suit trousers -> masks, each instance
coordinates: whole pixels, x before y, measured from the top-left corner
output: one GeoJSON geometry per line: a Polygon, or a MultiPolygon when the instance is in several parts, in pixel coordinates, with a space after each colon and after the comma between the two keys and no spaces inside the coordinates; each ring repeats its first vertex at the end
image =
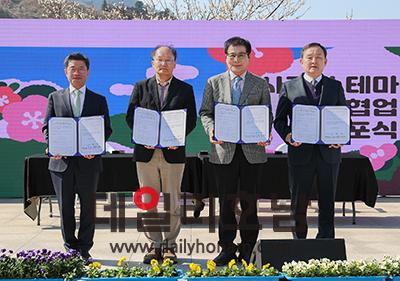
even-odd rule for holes
{"type": "Polygon", "coordinates": [[[241,145],[237,145],[233,159],[230,164],[214,164],[217,177],[217,184],[220,210],[219,227],[219,244],[225,252],[237,248],[233,242],[236,236],[238,228],[240,232],[241,242],[239,246],[239,251],[247,256],[253,249],[257,239],[260,227],[257,212],[257,200],[259,197],[257,194],[257,187],[260,183],[260,175],[262,164],[250,164],[243,153],[241,145]],[[239,224],[237,223],[235,215],[235,205],[238,199],[239,199],[242,212],[241,212],[239,224]]]}
{"type": "Polygon", "coordinates": [[[68,167],[65,172],[58,172],[50,171],[52,181],[58,202],[60,212],[61,228],[65,248],[78,250],[82,252],[88,252],[93,245],[93,240],[95,228],[96,193],[99,177],[99,172],[91,170],[83,170],[79,169],[78,158],[71,158],[69,162],[68,167]],[[76,194],[78,195],[80,206],[80,224],[77,238],[75,235],[76,226],[75,215],[75,204],[76,194]]]}
{"type": "MultiPolygon", "coordinates": [[[[138,179],[141,187],[146,186],[153,188],[159,193],[162,192],[164,195],[164,200],[169,197],[169,205],[170,209],[166,212],[169,217],[169,221],[167,230],[165,230],[160,227],[154,229],[154,224],[151,223],[151,218],[142,219],[145,231],[145,235],[157,249],[162,246],[169,247],[174,247],[178,235],[180,231],[181,224],[180,217],[180,193],[185,163],[168,163],[165,159],[162,150],[156,149],[150,161],[148,162],[136,162],[138,179]],[[146,226],[153,227],[152,231],[146,230],[146,226]]],[[[144,194],[143,197],[143,201],[146,202],[150,201],[152,195],[144,194]]],[[[158,208],[156,207],[147,211],[147,213],[158,213],[158,208]]],[[[161,221],[161,215],[160,218],[152,218],[161,221]]],[[[164,205],[168,203],[164,201],[164,205]]]]}
{"type": "Polygon", "coordinates": [[[311,161],[303,165],[295,165],[289,164],[289,176],[291,184],[290,188],[291,192],[291,206],[295,222],[295,229],[293,234],[295,238],[306,238],[308,229],[306,214],[309,200],[311,194],[315,176],[317,180],[317,190],[319,214],[318,217],[318,231],[317,238],[334,238],[334,210],[335,196],[339,167],[339,163],[331,164],[327,163],[323,159],[318,145],[314,145],[312,155],[311,161]]]}

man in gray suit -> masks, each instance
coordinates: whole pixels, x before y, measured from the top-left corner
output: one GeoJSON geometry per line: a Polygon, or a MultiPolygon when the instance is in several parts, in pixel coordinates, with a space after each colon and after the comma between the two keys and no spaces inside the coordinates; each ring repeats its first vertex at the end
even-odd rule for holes
{"type": "Polygon", "coordinates": [[[257,239],[259,230],[259,225],[257,213],[257,187],[262,166],[267,160],[265,149],[267,142],[260,142],[256,144],[239,144],[217,141],[214,137],[214,103],[219,103],[243,105],[268,105],[270,109],[270,120],[272,120],[272,114],[269,90],[266,80],[247,71],[250,59],[251,45],[248,40],[238,37],[234,37],[227,40],[224,44],[224,49],[228,71],[209,78],[206,85],[200,112],[201,120],[204,128],[210,139],[211,145],[210,163],[215,164],[220,209],[219,230],[219,241],[222,251],[214,260],[218,266],[227,264],[232,259],[237,259],[236,252],[239,248],[239,260],[243,259],[248,262],[257,239]],[[233,243],[238,227],[235,217],[234,207],[237,198],[239,198],[242,211],[239,226],[241,243],[238,247],[233,243]]]}
{"type": "Polygon", "coordinates": [[[319,214],[318,218],[319,224],[317,238],[334,238],[334,206],[336,185],[341,155],[340,145],[336,144],[331,145],[309,144],[294,142],[291,135],[292,109],[294,104],[333,106],[346,106],[346,101],[341,83],[322,74],[327,62],[327,51],[320,43],[310,43],[302,48],[300,62],[304,70],[303,74],[285,83],[282,88],[276,112],[276,118],[274,122],[274,126],[279,135],[288,145],[288,158],[292,208],[295,221],[294,238],[306,238],[308,230],[306,216],[307,207],[315,176],[317,176],[318,184],[318,198],[319,214]]]}
{"type": "MultiPolygon", "coordinates": [[[[100,173],[102,169],[102,161],[99,155],[95,156],[91,155],[84,156],[64,157],[58,155],[50,158],[49,164],[49,168],[53,184],[58,201],[60,211],[61,227],[64,242],[64,246],[67,250],[72,249],[79,251],[84,259],[90,259],[89,251],[93,245],[93,240],[95,228],[95,197],[100,173]],[[76,224],[75,217],[75,197],[77,193],[80,201],[80,225],[77,238],[75,235],[76,224]]],[[[97,94],[86,88],[86,80],[89,73],[89,61],[87,57],[79,53],[74,53],[67,56],[64,61],[64,70],[67,78],[70,84],[68,88],[51,93],[48,98],[48,105],[44,124],[42,130],[48,142],[48,122],[51,117],[69,117],[104,116],[105,126],[105,139],[107,140],[112,133],[107,103],[105,97],[97,94]]]]}

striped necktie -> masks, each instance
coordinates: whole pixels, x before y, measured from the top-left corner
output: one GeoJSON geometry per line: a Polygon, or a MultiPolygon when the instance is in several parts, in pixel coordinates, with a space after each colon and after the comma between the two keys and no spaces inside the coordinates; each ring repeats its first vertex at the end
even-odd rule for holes
{"type": "Polygon", "coordinates": [[[243,79],[239,76],[236,76],[234,79],[234,81],[232,87],[232,104],[234,104],[238,105],[240,100],[241,93],[240,82],[243,79]]]}
{"type": "Polygon", "coordinates": [[[315,100],[316,99],[319,97],[319,96],[317,92],[317,88],[316,87],[318,83],[319,82],[315,79],[314,78],[311,82],[312,88],[312,94],[315,100]]]}

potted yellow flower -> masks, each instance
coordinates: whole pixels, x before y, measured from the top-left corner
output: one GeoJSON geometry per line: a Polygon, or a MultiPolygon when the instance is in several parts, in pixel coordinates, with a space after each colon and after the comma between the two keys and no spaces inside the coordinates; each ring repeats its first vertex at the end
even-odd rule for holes
{"type": "Polygon", "coordinates": [[[279,272],[268,264],[264,265],[262,269],[258,269],[255,265],[251,263],[247,264],[243,259],[242,262],[239,266],[235,260],[231,260],[227,267],[217,268],[215,262],[210,259],[207,263],[207,268],[202,269],[200,265],[192,263],[189,266],[189,270],[185,274],[185,279],[195,281],[210,281],[214,280],[225,281],[234,280],[232,281],[247,280],[254,280],[259,279],[273,281],[278,281],[280,277],[279,272]]]}
{"type": "Polygon", "coordinates": [[[157,260],[151,260],[151,267],[129,267],[128,263],[126,263],[126,258],[122,257],[117,264],[117,268],[105,268],[104,270],[99,262],[94,262],[90,264],[87,268],[85,277],[80,280],[82,280],[109,281],[137,281],[135,280],[142,281],[160,280],[165,281],[176,281],[179,277],[181,275],[180,271],[176,269],[176,267],[170,259],[165,259],[160,266],[157,260]]]}

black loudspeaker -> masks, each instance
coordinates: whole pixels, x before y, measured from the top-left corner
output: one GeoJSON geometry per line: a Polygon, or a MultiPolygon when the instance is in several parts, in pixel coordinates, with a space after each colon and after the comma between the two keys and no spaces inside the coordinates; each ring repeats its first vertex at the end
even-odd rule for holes
{"type": "Polygon", "coordinates": [[[282,266],[285,262],[298,261],[307,261],[310,259],[314,259],[327,258],[331,260],[346,260],[346,252],[344,239],[298,239],[294,240],[290,239],[281,239],[277,240],[259,240],[256,245],[255,251],[257,268],[262,268],[262,265],[268,263],[280,271],[282,266]]]}

